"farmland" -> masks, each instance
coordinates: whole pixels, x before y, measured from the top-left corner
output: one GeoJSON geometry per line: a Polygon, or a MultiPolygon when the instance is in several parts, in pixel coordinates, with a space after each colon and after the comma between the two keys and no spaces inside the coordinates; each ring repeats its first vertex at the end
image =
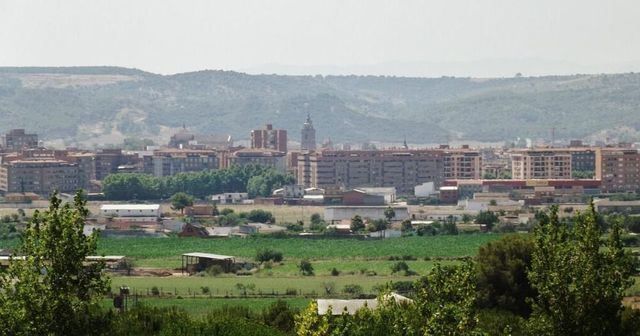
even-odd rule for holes
{"type": "Polygon", "coordinates": [[[390,256],[411,256],[422,258],[473,256],[481,245],[493,240],[498,239],[501,235],[485,234],[476,235],[409,237],[380,240],[278,238],[257,237],[220,239],[181,238],[176,237],[162,238],[108,238],[99,240],[99,253],[107,255],[124,255],[133,259],[138,267],[178,268],[181,264],[180,255],[187,252],[205,252],[229,255],[252,260],[258,250],[266,248],[274,249],[283,253],[285,260],[306,258],[316,260],[322,259],[339,261],[384,259],[390,256]]]}

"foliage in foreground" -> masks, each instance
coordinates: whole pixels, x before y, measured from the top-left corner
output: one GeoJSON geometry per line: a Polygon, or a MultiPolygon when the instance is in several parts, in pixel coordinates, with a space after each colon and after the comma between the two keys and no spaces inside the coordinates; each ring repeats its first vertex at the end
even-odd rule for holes
{"type": "Polygon", "coordinates": [[[86,256],[96,255],[97,233],[86,237],[83,233],[84,221],[88,213],[80,192],[75,197],[73,204],[63,204],[55,194],[51,197],[49,209],[42,213],[36,211],[31,222],[24,231],[22,243],[16,252],[25,258],[14,257],[7,272],[0,275],[0,334],[25,335],[75,335],[92,328],[92,316],[98,305],[98,301],[107,293],[109,286],[108,280],[102,277],[103,262],[85,264],[86,256]]]}
{"type": "Polygon", "coordinates": [[[379,296],[379,306],[374,310],[362,309],[352,316],[346,314],[336,315],[317,315],[317,302],[312,302],[296,319],[296,331],[298,335],[314,336],[327,335],[474,335],[479,334],[475,306],[475,283],[472,261],[467,261],[461,265],[453,266],[442,266],[438,265],[425,277],[420,280],[416,285],[418,292],[413,302],[397,302],[390,297],[387,291],[379,296]]]}

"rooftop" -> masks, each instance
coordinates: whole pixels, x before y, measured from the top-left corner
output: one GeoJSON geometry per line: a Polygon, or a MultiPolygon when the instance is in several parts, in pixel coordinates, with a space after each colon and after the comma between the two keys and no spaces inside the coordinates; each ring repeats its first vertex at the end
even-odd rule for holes
{"type": "Polygon", "coordinates": [[[159,210],[160,206],[159,204],[105,204],[101,206],[101,211],[114,210],[159,210]]]}
{"type": "Polygon", "coordinates": [[[192,253],[185,253],[181,255],[183,256],[190,257],[203,258],[210,259],[223,260],[234,259],[234,257],[232,256],[221,255],[208,253],[194,252],[190,252],[192,253]]]}

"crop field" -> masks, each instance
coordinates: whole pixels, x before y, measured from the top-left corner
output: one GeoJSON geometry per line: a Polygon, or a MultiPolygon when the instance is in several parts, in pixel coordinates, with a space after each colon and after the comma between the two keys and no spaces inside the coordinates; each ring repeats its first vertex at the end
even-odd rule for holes
{"type": "MultiPolygon", "coordinates": [[[[258,250],[268,248],[282,252],[285,260],[290,259],[296,260],[306,258],[314,260],[329,259],[344,261],[350,260],[354,261],[384,259],[390,256],[412,256],[420,259],[424,258],[472,256],[476,254],[479,247],[488,242],[500,238],[497,234],[477,234],[473,235],[412,237],[378,240],[286,238],[274,238],[258,237],[222,239],[182,238],[177,237],[161,238],[108,238],[99,240],[99,253],[107,255],[124,255],[133,259],[138,267],[176,268],[181,266],[181,254],[189,252],[203,252],[229,255],[250,260],[254,258],[258,250]]],[[[1,249],[5,242],[0,242],[1,249]]]]}
{"type": "Polygon", "coordinates": [[[209,287],[211,297],[238,297],[244,295],[284,295],[288,291],[295,291],[295,295],[302,296],[325,295],[325,285],[332,285],[336,293],[341,293],[345,285],[355,284],[360,285],[365,293],[376,293],[375,287],[384,285],[390,282],[407,281],[415,281],[417,276],[381,276],[347,275],[345,276],[311,276],[277,277],[228,276],[218,277],[200,277],[196,276],[186,277],[171,276],[167,277],[129,277],[123,276],[113,277],[111,281],[113,291],[116,292],[120,286],[128,286],[132,291],[144,296],[151,295],[153,287],[157,287],[162,294],[174,298],[178,296],[196,298],[210,295],[202,293],[202,287],[209,287]],[[236,285],[250,286],[254,289],[245,291],[236,285]]]}
{"type": "MultiPolygon", "coordinates": [[[[269,298],[222,298],[218,297],[212,298],[207,297],[189,298],[167,298],[145,297],[140,297],[137,299],[139,304],[163,308],[175,307],[183,310],[192,315],[205,315],[211,311],[220,309],[226,307],[245,307],[251,311],[256,312],[260,312],[279,299],[269,298]]],[[[286,298],[285,300],[292,308],[301,309],[305,308],[309,303],[311,299],[303,298],[286,298]]],[[[103,299],[102,306],[106,308],[113,308],[113,303],[112,299],[103,299]]],[[[134,299],[130,297],[129,305],[134,304],[134,299]]]]}

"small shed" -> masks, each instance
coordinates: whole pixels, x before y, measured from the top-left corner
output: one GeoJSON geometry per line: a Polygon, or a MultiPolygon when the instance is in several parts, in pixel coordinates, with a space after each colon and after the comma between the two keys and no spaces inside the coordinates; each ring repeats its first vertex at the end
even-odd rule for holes
{"type": "Polygon", "coordinates": [[[235,263],[235,259],[233,256],[229,256],[207,253],[194,252],[182,254],[182,273],[193,274],[205,270],[209,267],[215,265],[220,265],[225,272],[231,272],[235,263]]]}

